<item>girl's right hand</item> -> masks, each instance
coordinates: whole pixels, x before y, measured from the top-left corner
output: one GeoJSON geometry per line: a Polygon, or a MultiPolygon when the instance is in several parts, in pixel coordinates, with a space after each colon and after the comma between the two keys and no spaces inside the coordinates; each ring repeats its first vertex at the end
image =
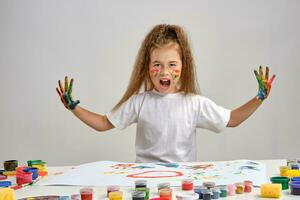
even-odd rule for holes
{"type": "Polygon", "coordinates": [[[66,108],[70,110],[74,110],[75,108],[80,102],[79,100],[74,101],[72,97],[72,91],[73,83],[74,79],[72,78],[69,84],[68,82],[68,78],[69,77],[65,76],[65,81],[64,88],[62,85],[60,79],[58,82],[59,88],[56,88],[56,90],[62,102],[66,108]]]}

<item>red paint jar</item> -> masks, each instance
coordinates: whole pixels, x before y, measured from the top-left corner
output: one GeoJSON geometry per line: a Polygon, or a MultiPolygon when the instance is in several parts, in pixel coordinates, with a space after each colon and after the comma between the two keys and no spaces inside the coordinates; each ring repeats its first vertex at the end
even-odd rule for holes
{"type": "Polygon", "coordinates": [[[92,200],[93,198],[93,189],[88,187],[86,187],[81,189],[80,190],[81,200],[92,200]]]}
{"type": "Polygon", "coordinates": [[[193,190],[194,189],[193,180],[194,179],[185,179],[183,180],[182,181],[182,190],[193,190]]]}
{"type": "Polygon", "coordinates": [[[246,192],[247,193],[252,192],[253,185],[252,181],[247,180],[245,181],[244,182],[244,192],[246,192]]]}
{"type": "Polygon", "coordinates": [[[159,192],[159,197],[161,198],[165,198],[169,200],[172,200],[172,189],[164,188],[162,189],[160,189],[159,192]]]}

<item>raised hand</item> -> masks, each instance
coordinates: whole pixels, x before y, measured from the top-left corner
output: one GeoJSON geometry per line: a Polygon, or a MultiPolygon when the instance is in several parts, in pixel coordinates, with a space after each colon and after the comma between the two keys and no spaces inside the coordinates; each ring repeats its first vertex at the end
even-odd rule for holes
{"type": "Polygon", "coordinates": [[[71,79],[70,84],[68,82],[68,78],[66,75],[65,79],[64,88],[62,85],[60,79],[58,82],[59,88],[56,88],[56,90],[58,94],[59,95],[62,102],[67,109],[71,110],[75,109],[75,107],[81,102],[78,100],[74,101],[72,97],[72,91],[73,83],[74,79],[71,79]]]}
{"type": "Polygon", "coordinates": [[[270,92],[272,83],[275,78],[275,75],[271,75],[273,76],[269,79],[269,67],[266,67],[265,75],[263,75],[263,73],[262,66],[259,67],[259,71],[258,73],[255,69],[254,72],[254,73],[258,82],[259,86],[259,90],[257,96],[258,99],[262,101],[266,99],[268,96],[270,92]]]}

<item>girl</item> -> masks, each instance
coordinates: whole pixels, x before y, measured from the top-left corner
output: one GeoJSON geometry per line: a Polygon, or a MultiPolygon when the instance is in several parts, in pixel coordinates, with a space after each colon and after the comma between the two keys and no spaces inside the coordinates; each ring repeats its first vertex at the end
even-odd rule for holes
{"type": "Polygon", "coordinates": [[[231,111],[222,107],[217,105],[207,98],[200,96],[197,82],[194,62],[187,36],[182,28],[176,25],[170,25],[162,24],[154,27],[148,34],[144,40],[139,50],[128,87],[122,98],[108,114],[104,115],[96,114],[78,106],[79,100],[73,102],[72,95],[73,78],[68,84],[68,79],[66,76],[64,88],[59,80],[59,88],[56,88],[61,100],[65,106],[69,110],[82,121],[91,127],[98,131],[105,131],[115,127],[121,129],[126,127],[133,123],[137,123],[136,140],[136,162],[196,162],[196,142],[195,138],[196,128],[203,128],[211,130],[215,132],[219,132],[226,127],[236,127],[249,117],[262,103],[268,96],[271,88],[271,84],[275,77],[268,79],[268,67],[264,76],[261,66],[258,73],[255,69],[255,74],[259,84],[259,91],[257,95],[245,104],[231,111]]]}

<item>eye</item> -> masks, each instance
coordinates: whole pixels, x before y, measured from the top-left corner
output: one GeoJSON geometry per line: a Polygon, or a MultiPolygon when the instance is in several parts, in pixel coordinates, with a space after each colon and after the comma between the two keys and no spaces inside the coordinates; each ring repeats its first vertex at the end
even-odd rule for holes
{"type": "Polygon", "coordinates": [[[174,63],[171,63],[170,66],[171,67],[175,67],[178,66],[174,63]]]}
{"type": "Polygon", "coordinates": [[[159,67],[160,65],[161,64],[157,63],[152,66],[156,67],[159,67]]]}

